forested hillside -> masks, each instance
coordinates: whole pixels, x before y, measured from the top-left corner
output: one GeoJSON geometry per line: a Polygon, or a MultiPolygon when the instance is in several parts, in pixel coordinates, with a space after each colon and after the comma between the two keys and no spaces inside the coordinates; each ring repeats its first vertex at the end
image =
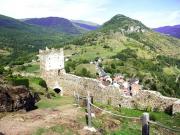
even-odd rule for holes
{"type": "Polygon", "coordinates": [[[90,76],[95,77],[94,71],[88,67],[88,62],[93,61],[99,57],[103,59],[102,66],[106,72],[110,73],[112,76],[116,73],[121,73],[128,77],[135,77],[139,78],[144,89],[149,89],[159,91],[163,94],[169,96],[180,97],[180,40],[170,37],[164,36],[154,32],[149,28],[144,25],[140,22],[132,19],[123,15],[115,15],[111,20],[107,22],[98,30],[91,32],[76,39],[72,44],[77,45],[79,47],[70,46],[66,49],[76,53],[66,64],[66,70],[73,73],[77,74],[84,70],[82,66],[87,69],[88,72],[86,72],[85,76],[90,76]]]}
{"type": "Polygon", "coordinates": [[[70,39],[72,39],[71,36],[60,32],[54,31],[53,29],[41,27],[36,25],[31,25],[12,18],[1,15],[0,16],[0,57],[1,57],[0,61],[1,65],[5,65],[10,64],[10,65],[17,64],[21,64],[25,62],[30,61],[35,57],[34,53],[38,54],[37,53],[40,48],[44,48],[46,46],[60,46],[70,39]]]}

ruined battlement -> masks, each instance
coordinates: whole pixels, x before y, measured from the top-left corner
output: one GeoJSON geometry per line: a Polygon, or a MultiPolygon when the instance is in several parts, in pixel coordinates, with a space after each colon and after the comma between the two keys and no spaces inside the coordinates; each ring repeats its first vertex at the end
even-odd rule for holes
{"type": "Polygon", "coordinates": [[[63,48],[58,49],[52,48],[50,49],[46,47],[46,49],[45,50],[41,50],[40,48],[39,53],[39,55],[46,55],[52,53],[62,53],[60,54],[64,55],[63,50],[63,48]]]}
{"type": "Polygon", "coordinates": [[[59,49],[53,49],[55,48],[49,49],[46,46],[46,50],[39,50],[40,67],[40,68],[42,76],[44,76],[44,73],[50,71],[56,71],[63,70],[64,68],[64,55],[63,48],[59,49]]]}

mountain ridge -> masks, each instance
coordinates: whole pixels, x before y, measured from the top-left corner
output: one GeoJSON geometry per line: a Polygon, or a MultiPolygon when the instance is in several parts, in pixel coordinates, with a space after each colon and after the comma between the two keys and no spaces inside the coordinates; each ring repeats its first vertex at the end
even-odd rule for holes
{"type": "Polygon", "coordinates": [[[179,25],[169,26],[164,26],[152,29],[155,31],[163,34],[164,34],[178,38],[180,38],[180,23],[179,25]]]}
{"type": "Polygon", "coordinates": [[[68,19],[57,17],[45,17],[43,18],[33,18],[25,19],[23,22],[30,24],[36,25],[44,27],[53,29],[54,31],[61,32],[68,34],[79,34],[81,33],[68,19]]]}
{"type": "Polygon", "coordinates": [[[89,31],[98,29],[99,27],[100,29],[100,25],[92,22],[80,20],[71,20],[74,24],[79,26],[80,27],[85,29],[89,31]]]}

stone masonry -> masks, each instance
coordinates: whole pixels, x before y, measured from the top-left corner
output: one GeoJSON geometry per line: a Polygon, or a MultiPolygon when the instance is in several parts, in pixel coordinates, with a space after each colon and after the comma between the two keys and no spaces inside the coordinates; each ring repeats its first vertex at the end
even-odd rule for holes
{"type": "MultiPolygon", "coordinates": [[[[80,95],[85,96],[87,95],[87,91],[89,91],[94,98],[94,101],[103,103],[107,104],[110,98],[111,100],[111,104],[115,106],[119,106],[129,108],[133,108],[143,110],[160,111],[164,111],[173,113],[179,113],[180,111],[180,99],[167,97],[161,95],[159,92],[147,90],[142,90],[137,94],[134,96],[124,96],[121,89],[113,87],[114,86],[107,86],[104,88],[100,87],[101,82],[95,79],[94,79],[83,77],[81,77],[70,74],[65,73],[63,68],[61,68],[65,65],[59,67],[54,66],[58,68],[53,68],[50,70],[45,69],[44,61],[45,63],[44,58],[47,58],[49,53],[53,54],[51,50],[46,50],[45,53],[40,53],[40,59],[41,75],[42,77],[46,82],[48,86],[49,87],[53,89],[57,89],[57,88],[61,90],[61,94],[68,95],[73,95],[74,91],[78,92],[80,95]]],[[[58,50],[54,50],[52,51],[57,52],[58,50]]],[[[62,54],[62,50],[59,50],[61,53],[62,54]]],[[[65,57],[61,55],[63,58],[65,57]]],[[[58,61],[57,64],[59,64],[58,61]]]]}

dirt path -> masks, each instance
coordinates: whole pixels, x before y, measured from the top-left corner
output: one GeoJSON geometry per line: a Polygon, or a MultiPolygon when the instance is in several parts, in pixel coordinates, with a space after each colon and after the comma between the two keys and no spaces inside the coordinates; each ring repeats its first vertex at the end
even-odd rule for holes
{"type": "Polygon", "coordinates": [[[45,109],[39,109],[28,112],[22,113],[23,112],[19,112],[15,114],[10,114],[0,119],[0,132],[1,132],[6,135],[30,135],[34,132],[39,128],[41,127],[46,128],[48,128],[54,125],[58,125],[58,124],[67,126],[72,129],[72,130],[77,132],[77,134],[89,134],[88,132],[83,130],[83,126],[85,126],[81,124],[77,121],[77,117],[80,115],[85,115],[83,111],[82,111],[78,108],[72,105],[63,105],[65,106],[58,107],[54,109],[49,109],[51,108],[45,109]]]}

